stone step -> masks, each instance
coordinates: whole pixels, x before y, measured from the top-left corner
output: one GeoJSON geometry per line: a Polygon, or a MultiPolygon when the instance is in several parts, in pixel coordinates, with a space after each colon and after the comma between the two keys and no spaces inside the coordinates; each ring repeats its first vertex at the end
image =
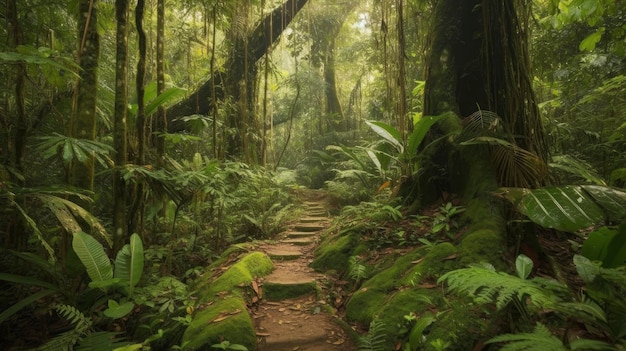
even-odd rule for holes
{"type": "Polygon", "coordinates": [[[300,224],[296,224],[293,229],[295,230],[293,231],[306,232],[315,232],[320,231],[326,228],[327,227],[323,224],[315,223],[304,223],[300,224]]]}
{"type": "Polygon", "coordinates": [[[289,239],[281,240],[281,243],[290,244],[298,246],[305,246],[310,244],[314,242],[314,240],[312,240],[312,237],[301,237],[299,238],[293,238],[289,239]]]}
{"type": "Polygon", "coordinates": [[[307,274],[303,272],[297,272],[286,270],[274,270],[276,271],[266,277],[263,283],[263,297],[270,301],[278,301],[302,296],[312,294],[316,294],[318,290],[317,282],[313,274],[307,274]]]}
{"type": "Polygon", "coordinates": [[[309,232],[293,231],[289,231],[285,233],[285,236],[288,238],[294,239],[295,238],[299,238],[312,237],[317,235],[317,232],[309,232]]]}
{"type": "Polygon", "coordinates": [[[327,220],[327,218],[318,216],[317,217],[313,216],[306,216],[308,217],[303,217],[299,219],[299,223],[319,223],[327,220]]]}
{"type": "Polygon", "coordinates": [[[268,249],[266,253],[272,260],[286,261],[287,260],[295,260],[301,257],[304,254],[293,245],[288,245],[293,248],[276,248],[268,249]]]}

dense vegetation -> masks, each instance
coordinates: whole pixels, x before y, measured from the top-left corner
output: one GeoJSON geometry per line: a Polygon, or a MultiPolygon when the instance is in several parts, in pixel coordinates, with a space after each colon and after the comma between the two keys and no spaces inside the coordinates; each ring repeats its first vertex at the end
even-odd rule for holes
{"type": "MultiPolygon", "coordinates": [[[[506,346],[513,350],[549,345],[554,349],[623,349],[626,345],[626,191],[626,7],[622,0],[470,0],[342,0],[148,0],[7,0],[1,14],[0,77],[0,234],[2,239],[0,265],[0,343],[5,349],[92,350],[184,349],[180,339],[197,306],[193,281],[228,248],[242,242],[271,239],[297,212],[297,187],[324,188],[350,246],[349,255],[328,263],[322,250],[318,269],[350,268],[337,274],[352,282],[355,292],[363,283],[371,292],[388,291],[371,281],[391,279],[404,288],[443,285],[450,296],[463,295],[471,315],[498,322],[482,324],[490,338],[482,348],[506,346]],[[443,260],[458,253],[461,263],[430,266],[412,277],[398,277],[363,252],[383,252],[389,248],[417,248],[416,254],[443,260]]],[[[393,321],[391,308],[376,310],[377,319],[355,314],[347,303],[346,318],[370,332],[362,338],[362,349],[388,350],[391,343],[407,349],[470,349],[479,341],[470,335],[426,335],[432,323],[454,317],[460,326],[463,315],[434,311],[393,321]]],[[[445,304],[441,290],[436,295],[407,295],[404,306],[445,304]]],[[[353,304],[371,297],[354,293],[353,304]]]]}

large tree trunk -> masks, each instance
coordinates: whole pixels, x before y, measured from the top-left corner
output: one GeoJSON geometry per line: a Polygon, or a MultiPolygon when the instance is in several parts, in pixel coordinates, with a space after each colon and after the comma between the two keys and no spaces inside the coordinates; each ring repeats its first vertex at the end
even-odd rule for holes
{"type": "MultiPolygon", "coordinates": [[[[223,99],[227,96],[232,97],[238,102],[242,91],[246,93],[246,105],[248,110],[255,99],[251,99],[256,78],[257,62],[277,40],[308,0],[287,0],[263,19],[247,38],[240,38],[234,44],[234,48],[225,64],[223,73],[216,69],[203,85],[185,99],[168,109],[168,128],[170,132],[178,132],[185,129],[185,125],[179,121],[175,121],[178,117],[195,114],[209,114],[212,110],[212,102],[223,99]]],[[[227,142],[225,153],[228,156],[240,156],[243,135],[240,130],[231,140],[227,142]]],[[[225,124],[227,128],[238,128],[237,114],[232,114],[225,124]]]]}
{"type": "MultiPolygon", "coordinates": [[[[427,72],[427,80],[425,94],[425,115],[438,115],[452,111],[454,116],[448,118],[448,123],[441,123],[437,135],[443,135],[460,128],[462,119],[478,111],[494,111],[501,119],[503,133],[497,135],[512,143],[512,153],[527,150],[530,157],[534,157],[539,169],[547,158],[541,123],[531,85],[531,73],[528,62],[525,12],[526,0],[505,1],[493,0],[470,0],[466,1],[442,0],[437,5],[427,72]]],[[[485,186],[512,185],[505,175],[517,169],[493,170],[500,165],[488,163],[494,149],[486,146],[467,146],[441,145],[428,155],[429,165],[421,177],[420,188],[423,193],[431,192],[430,197],[438,192],[451,191],[462,193],[469,197],[486,190],[485,186]],[[495,174],[499,175],[497,182],[482,182],[478,179],[496,179],[495,174]]],[[[529,184],[542,179],[528,179],[529,184]]]]}

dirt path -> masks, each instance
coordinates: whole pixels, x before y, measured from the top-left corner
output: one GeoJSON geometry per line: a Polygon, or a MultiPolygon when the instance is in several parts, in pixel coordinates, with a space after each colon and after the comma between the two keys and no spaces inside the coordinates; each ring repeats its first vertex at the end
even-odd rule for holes
{"type": "Polygon", "coordinates": [[[332,314],[332,310],[323,299],[324,275],[315,272],[310,266],[319,237],[330,221],[322,196],[314,192],[307,192],[304,214],[297,223],[280,235],[276,243],[263,244],[258,249],[268,254],[274,263],[275,270],[262,281],[263,298],[252,312],[259,341],[259,351],[306,351],[357,350],[353,343],[332,314]]]}

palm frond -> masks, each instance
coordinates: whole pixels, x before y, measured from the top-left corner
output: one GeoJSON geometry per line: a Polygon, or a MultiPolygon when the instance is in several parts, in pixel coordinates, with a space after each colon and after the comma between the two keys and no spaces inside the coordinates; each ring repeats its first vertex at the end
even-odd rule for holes
{"type": "Polygon", "coordinates": [[[69,351],[74,350],[74,346],[88,333],[93,323],[91,319],[87,317],[75,307],[67,305],[57,305],[55,309],[59,315],[67,320],[74,325],[74,328],[57,336],[35,349],[37,351],[69,351]]]}

